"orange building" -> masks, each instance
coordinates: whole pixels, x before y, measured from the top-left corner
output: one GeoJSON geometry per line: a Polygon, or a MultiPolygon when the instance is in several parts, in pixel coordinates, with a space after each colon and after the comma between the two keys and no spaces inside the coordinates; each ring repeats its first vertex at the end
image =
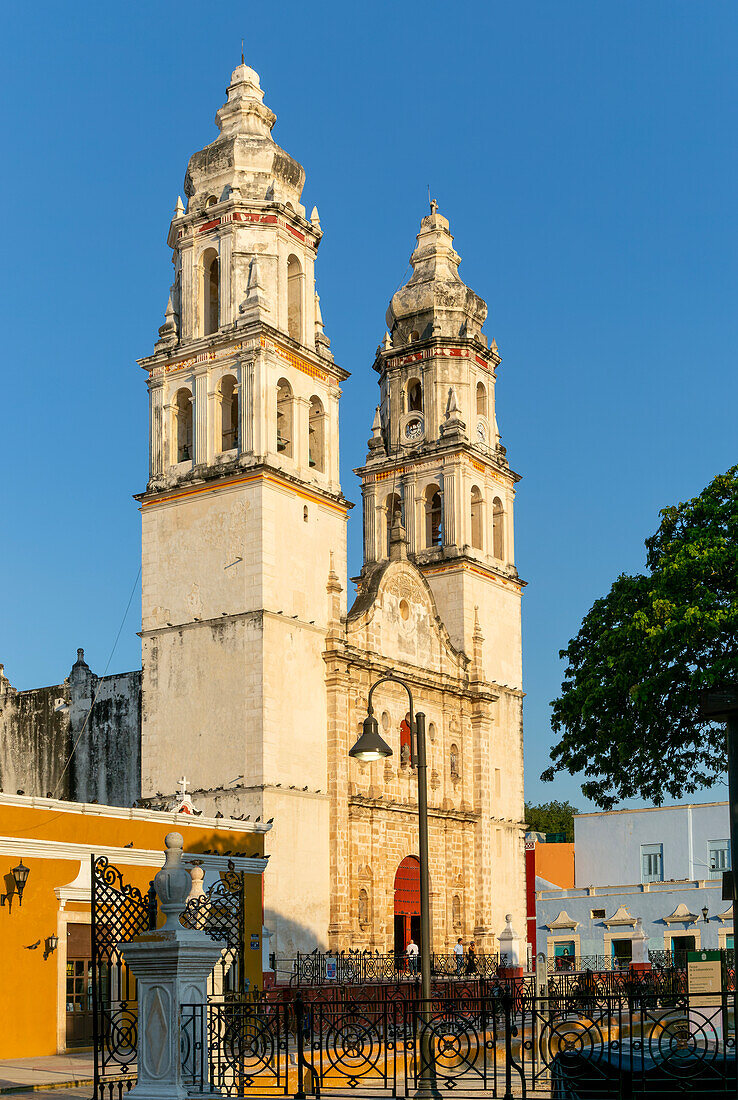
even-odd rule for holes
{"type": "Polygon", "coordinates": [[[0,1059],[43,1056],[91,1046],[91,857],[105,856],[121,873],[123,880],[145,894],[154,875],[164,861],[164,837],[173,830],[183,834],[185,856],[195,857],[203,869],[205,887],[218,880],[231,860],[236,871],[244,871],[244,975],[252,989],[262,987],[264,964],[262,875],[265,868],[264,836],[270,824],[189,815],[185,812],[159,812],[0,794],[0,1059]]]}
{"type": "Polygon", "coordinates": [[[575,847],[573,842],[551,841],[547,842],[536,838],[543,835],[530,833],[526,836],[525,847],[527,926],[527,938],[532,954],[531,964],[533,964],[537,951],[536,932],[537,928],[536,913],[536,878],[542,879],[554,886],[569,888],[574,886],[575,876],[575,847]]]}

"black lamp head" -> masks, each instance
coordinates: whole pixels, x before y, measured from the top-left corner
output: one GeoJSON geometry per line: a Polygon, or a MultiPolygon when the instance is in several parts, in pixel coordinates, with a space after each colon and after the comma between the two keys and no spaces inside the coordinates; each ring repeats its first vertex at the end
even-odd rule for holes
{"type": "Polygon", "coordinates": [[[708,917],[709,911],[708,906],[703,906],[702,911],[703,921],[707,923],[708,921],[708,917]]]}
{"type": "Polygon", "coordinates": [[[355,744],[349,751],[349,756],[363,762],[370,762],[390,757],[393,753],[390,747],[379,734],[378,722],[371,711],[363,721],[363,732],[355,744]]]}
{"type": "Polygon", "coordinates": [[[20,864],[12,869],[12,872],[16,887],[19,905],[22,904],[22,898],[30,869],[24,865],[21,858],[20,864]]]}

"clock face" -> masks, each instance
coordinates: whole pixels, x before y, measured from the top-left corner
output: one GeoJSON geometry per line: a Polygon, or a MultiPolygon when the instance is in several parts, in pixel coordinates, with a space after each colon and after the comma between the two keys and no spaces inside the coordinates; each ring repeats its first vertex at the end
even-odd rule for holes
{"type": "Polygon", "coordinates": [[[414,417],[407,422],[405,426],[405,435],[407,440],[414,440],[422,438],[424,430],[423,420],[419,417],[414,417]]]}
{"type": "Polygon", "coordinates": [[[477,438],[480,443],[486,443],[486,429],[484,423],[480,420],[477,425],[477,438]]]}

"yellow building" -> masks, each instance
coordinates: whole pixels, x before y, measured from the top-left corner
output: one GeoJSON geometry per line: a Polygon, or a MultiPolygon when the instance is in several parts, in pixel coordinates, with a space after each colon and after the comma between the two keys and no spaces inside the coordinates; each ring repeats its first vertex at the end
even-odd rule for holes
{"type": "Polygon", "coordinates": [[[92,856],[105,858],[121,872],[122,880],[146,894],[151,880],[164,861],[164,836],[175,829],[184,836],[185,864],[202,865],[205,889],[230,867],[244,872],[244,975],[252,989],[263,984],[262,877],[265,866],[264,837],[270,824],[209,818],[181,812],[157,812],[0,794],[0,1020],[0,1059],[50,1055],[92,1044],[91,883],[92,856]]]}

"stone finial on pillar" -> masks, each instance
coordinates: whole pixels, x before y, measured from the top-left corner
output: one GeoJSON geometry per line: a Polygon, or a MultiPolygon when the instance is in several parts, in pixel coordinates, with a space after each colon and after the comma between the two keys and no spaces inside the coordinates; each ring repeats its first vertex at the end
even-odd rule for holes
{"type": "Polygon", "coordinates": [[[138,983],[138,1082],[128,1095],[134,1100],[185,1100],[188,1095],[187,1081],[197,1080],[198,1091],[208,1092],[207,1071],[207,978],[226,945],[212,940],[207,933],[182,927],[180,920],[193,884],[190,874],[182,864],[183,836],[174,832],[166,835],[166,863],[154,878],[154,888],[167,921],[162,928],[144,933],[129,942],[119,944],[118,949],[138,983]],[[195,1034],[202,1037],[202,1042],[194,1043],[195,1034]],[[182,1049],[190,1051],[183,1059],[182,1049]]]}
{"type": "Polygon", "coordinates": [[[380,406],[377,404],[372,427],[372,435],[368,442],[368,460],[386,456],[386,451],[382,432],[382,428],[380,406]]]}
{"type": "Polygon", "coordinates": [[[505,914],[506,925],[499,938],[500,973],[508,974],[512,971],[522,972],[520,939],[512,926],[512,914],[505,914]]]}
{"type": "Polygon", "coordinates": [[[632,965],[637,968],[650,968],[650,961],[648,955],[648,948],[649,938],[644,931],[641,917],[637,917],[636,924],[631,938],[632,946],[632,965]]]}
{"type": "Polygon", "coordinates": [[[401,513],[398,508],[395,512],[390,534],[390,540],[389,557],[391,561],[407,560],[407,546],[405,528],[402,522],[401,513]]]}
{"type": "Polygon", "coordinates": [[[449,389],[444,419],[440,426],[441,434],[445,437],[455,437],[465,434],[466,426],[461,416],[454,387],[449,389]]]}

